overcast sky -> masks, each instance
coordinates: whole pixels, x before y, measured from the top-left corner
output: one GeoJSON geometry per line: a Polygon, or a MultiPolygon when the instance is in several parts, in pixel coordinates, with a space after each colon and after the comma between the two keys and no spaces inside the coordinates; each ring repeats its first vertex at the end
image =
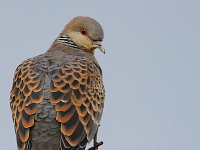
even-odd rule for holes
{"type": "Polygon", "coordinates": [[[104,0],[95,1],[90,0],[80,1],[49,1],[45,0],[25,1],[7,1],[5,0],[0,2],[0,34],[1,48],[0,63],[1,67],[0,80],[1,97],[0,114],[0,150],[16,150],[16,141],[9,103],[9,94],[12,84],[12,80],[15,69],[23,60],[43,53],[47,50],[69,20],[76,16],[89,16],[97,20],[102,26],[105,33],[103,44],[107,52],[104,56],[98,49],[95,54],[97,59],[103,70],[104,83],[106,88],[106,99],[104,111],[99,132],[98,139],[104,141],[104,145],[99,148],[99,150],[200,150],[200,0],[125,0],[121,1],[111,0],[108,1],[104,0]]]}

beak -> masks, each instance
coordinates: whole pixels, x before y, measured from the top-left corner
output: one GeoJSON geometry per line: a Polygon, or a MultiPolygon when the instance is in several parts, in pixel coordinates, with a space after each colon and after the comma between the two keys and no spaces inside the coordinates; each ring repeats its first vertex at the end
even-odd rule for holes
{"type": "Polygon", "coordinates": [[[96,47],[97,48],[101,50],[101,52],[105,54],[106,50],[102,47],[102,45],[100,41],[95,41],[94,44],[96,47]]]}

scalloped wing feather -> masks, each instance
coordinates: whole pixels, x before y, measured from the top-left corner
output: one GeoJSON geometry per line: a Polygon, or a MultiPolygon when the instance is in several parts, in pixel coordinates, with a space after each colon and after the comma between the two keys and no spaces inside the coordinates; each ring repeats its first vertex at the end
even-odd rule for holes
{"type": "Polygon", "coordinates": [[[43,82],[44,84],[43,76],[40,72],[40,70],[35,66],[36,64],[31,60],[33,59],[29,59],[25,61],[16,69],[14,76],[13,82],[13,86],[10,95],[10,105],[12,112],[12,116],[13,118],[16,135],[18,148],[20,150],[24,150],[29,139],[30,135],[30,129],[34,124],[34,114],[37,113],[38,107],[37,109],[37,104],[41,102],[43,98],[43,82]]]}
{"type": "Polygon", "coordinates": [[[57,112],[57,116],[56,118],[61,124],[61,131],[63,135],[62,138],[65,139],[68,144],[62,144],[65,145],[69,145],[72,147],[76,146],[86,137],[87,142],[91,140],[96,132],[100,121],[103,109],[105,93],[100,68],[95,65],[92,61],[84,57],[73,59],[68,63],[63,65],[60,69],[56,70],[57,73],[54,73],[50,86],[51,95],[49,100],[53,103],[56,103],[55,108],[57,112]]]}
{"type": "Polygon", "coordinates": [[[10,99],[10,104],[17,138],[18,150],[24,150],[30,146],[30,129],[35,123],[34,117],[38,110],[37,106],[44,99],[44,80],[47,75],[50,79],[50,102],[55,104],[55,109],[57,113],[56,119],[60,124],[61,137],[60,138],[60,149],[64,150],[77,149],[85,149],[86,144],[92,140],[97,130],[102,114],[104,103],[104,99],[105,93],[102,78],[101,69],[93,62],[89,58],[77,56],[57,56],[52,53],[47,53],[43,56],[41,55],[33,59],[29,59],[25,61],[17,68],[14,76],[10,99]]]}

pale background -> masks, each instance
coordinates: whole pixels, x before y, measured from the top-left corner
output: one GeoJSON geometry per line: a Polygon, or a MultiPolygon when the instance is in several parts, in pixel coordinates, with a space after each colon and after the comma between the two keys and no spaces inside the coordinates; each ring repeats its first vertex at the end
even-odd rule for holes
{"type": "Polygon", "coordinates": [[[7,1],[5,0],[0,2],[0,36],[1,46],[0,63],[1,67],[0,80],[1,101],[0,110],[0,150],[16,150],[16,144],[14,131],[9,104],[9,94],[12,84],[13,73],[16,67],[25,59],[44,53],[50,46],[68,21],[77,16],[89,16],[96,19],[103,26],[105,34],[105,39],[103,44],[107,51],[106,56],[97,50],[96,56],[103,70],[106,90],[106,98],[105,107],[98,138],[104,141],[104,145],[99,150],[200,150],[200,0],[125,0],[121,1],[111,0],[101,0],[97,1],[93,0],[77,1],[62,0],[58,1],[37,0],[33,1],[7,1]]]}

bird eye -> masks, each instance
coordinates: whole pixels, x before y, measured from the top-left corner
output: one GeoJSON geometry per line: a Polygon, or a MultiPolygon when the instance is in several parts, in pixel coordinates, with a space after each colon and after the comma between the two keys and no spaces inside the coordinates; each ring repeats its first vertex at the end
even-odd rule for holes
{"type": "Polygon", "coordinates": [[[80,32],[82,35],[87,35],[87,30],[85,29],[81,29],[80,32]]]}

